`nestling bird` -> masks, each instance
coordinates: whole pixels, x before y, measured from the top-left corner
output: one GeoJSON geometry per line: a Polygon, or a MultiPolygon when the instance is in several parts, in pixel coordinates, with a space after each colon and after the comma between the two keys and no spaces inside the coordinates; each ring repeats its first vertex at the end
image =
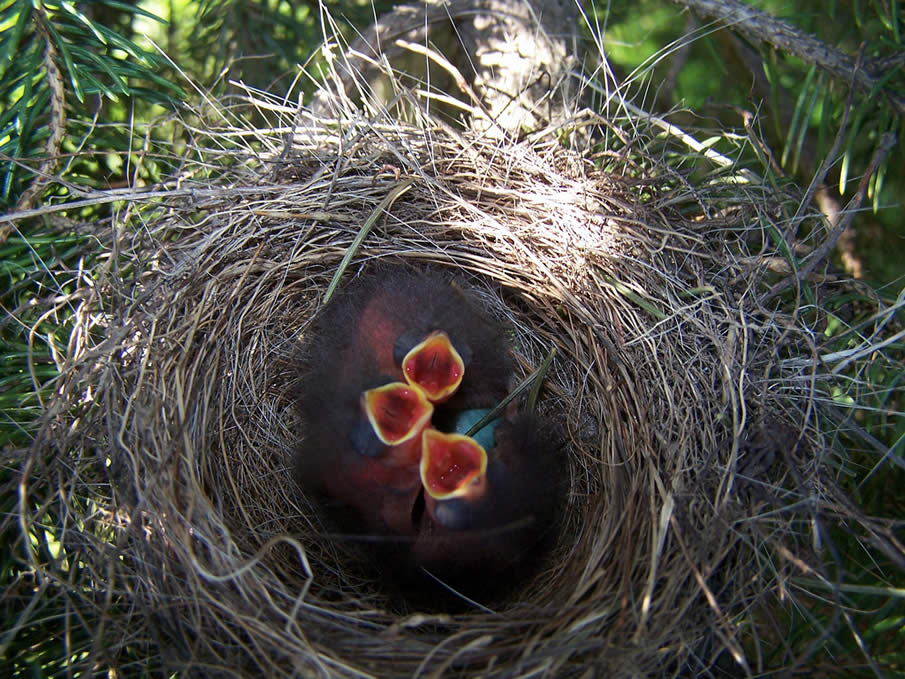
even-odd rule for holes
{"type": "Polygon", "coordinates": [[[538,552],[556,534],[565,488],[565,465],[558,453],[556,437],[542,421],[524,413],[501,420],[495,430],[495,444],[482,464],[479,444],[466,445],[459,435],[445,439],[426,431],[421,470],[425,491],[425,506],[412,556],[414,562],[468,595],[490,594],[512,582],[535,561],[538,552]],[[463,472],[460,482],[434,483],[449,460],[463,472]]]}
{"type": "Polygon", "coordinates": [[[408,342],[409,334],[403,334],[396,342],[394,349],[394,358],[398,363],[407,382],[420,387],[432,403],[441,403],[447,401],[459,388],[464,377],[465,362],[444,331],[435,331],[409,349],[400,360],[399,355],[408,342]]]}
{"type": "Polygon", "coordinates": [[[371,353],[375,358],[378,372],[399,381],[412,381],[421,385],[431,400],[437,403],[445,402],[453,408],[491,407],[507,394],[512,367],[505,336],[500,325],[484,313],[475,299],[456,285],[448,276],[437,273],[423,273],[402,267],[383,264],[375,266],[343,289],[321,313],[319,332],[329,354],[337,347],[347,347],[356,352],[371,353]]]}
{"type": "Polygon", "coordinates": [[[433,521],[451,530],[460,530],[471,527],[471,506],[478,506],[486,502],[488,457],[485,449],[473,439],[463,434],[448,434],[429,428],[423,431],[420,467],[420,476],[424,489],[425,511],[433,521]]]}
{"type": "Polygon", "coordinates": [[[413,535],[416,529],[413,516],[421,490],[419,471],[421,425],[430,405],[413,400],[417,407],[406,415],[395,414],[406,382],[419,386],[428,400],[452,406],[458,403],[492,405],[506,393],[511,365],[502,330],[479,310],[475,302],[444,275],[421,273],[400,266],[378,265],[341,289],[306,331],[302,374],[294,388],[305,434],[295,464],[301,487],[324,495],[329,507],[350,507],[358,519],[356,527],[377,534],[413,535]],[[393,430],[400,428],[413,436],[397,438],[393,430]]]}
{"type": "MultiPolygon", "coordinates": [[[[433,407],[420,389],[404,383],[392,382],[362,390],[369,381],[345,387],[338,380],[328,381],[318,390],[299,394],[299,405],[306,428],[305,438],[296,460],[297,476],[303,488],[326,496],[328,506],[353,509],[356,519],[349,528],[380,534],[390,532],[402,535],[413,535],[412,509],[422,489],[417,469],[421,454],[421,434],[430,421],[433,407]]],[[[347,370],[338,370],[340,376],[346,375],[347,370]]]]}
{"type": "Polygon", "coordinates": [[[463,433],[509,393],[512,365],[503,328],[482,311],[476,300],[444,275],[379,264],[340,290],[306,331],[302,372],[296,384],[297,404],[304,431],[295,466],[302,488],[319,493],[336,519],[352,517],[342,528],[377,536],[375,565],[386,579],[414,596],[428,594],[427,604],[436,603],[437,587],[424,578],[421,568],[469,595],[499,594],[500,589],[515,583],[537,560],[538,553],[555,534],[564,491],[564,461],[558,457],[558,440],[544,420],[510,411],[471,437],[463,433]]]}

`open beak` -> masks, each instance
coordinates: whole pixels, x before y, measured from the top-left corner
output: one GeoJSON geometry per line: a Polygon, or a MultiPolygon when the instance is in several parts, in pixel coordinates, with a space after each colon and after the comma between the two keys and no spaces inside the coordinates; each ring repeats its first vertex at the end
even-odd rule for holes
{"type": "Polygon", "coordinates": [[[398,382],[394,382],[364,392],[362,396],[362,404],[366,415],[374,431],[381,442],[389,446],[396,446],[415,439],[419,444],[421,435],[433,415],[433,406],[420,387],[398,382]]]}
{"type": "Polygon", "coordinates": [[[447,400],[458,388],[464,376],[464,362],[458,351],[454,347],[445,332],[437,332],[430,335],[406,354],[402,362],[402,368],[405,378],[410,384],[419,386],[425,393],[431,402],[438,403],[447,400]]]}
{"type": "Polygon", "coordinates": [[[447,434],[428,427],[422,434],[422,453],[420,466],[421,478],[426,494],[434,500],[446,500],[460,498],[464,500],[475,500],[483,496],[486,486],[487,454],[483,447],[471,438],[460,434],[447,434]]]}

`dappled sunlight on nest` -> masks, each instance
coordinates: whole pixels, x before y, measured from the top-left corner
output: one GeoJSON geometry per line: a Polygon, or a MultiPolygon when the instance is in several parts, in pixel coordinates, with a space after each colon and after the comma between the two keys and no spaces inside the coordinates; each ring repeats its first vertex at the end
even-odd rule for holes
{"type": "MultiPolygon", "coordinates": [[[[591,664],[612,678],[708,667],[724,648],[745,664],[742,630],[800,562],[811,563],[807,509],[802,503],[831,502],[818,472],[828,449],[809,407],[809,362],[784,372],[776,350],[809,358],[809,332],[794,319],[759,305],[759,296],[777,279],[766,264],[776,254],[762,235],[776,209],[765,187],[740,186],[728,168],[696,187],[631,147],[611,156],[604,172],[549,138],[516,144],[436,127],[377,126],[353,112],[336,123],[311,120],[274,100],[259,100],[273,127],[198,129],[194,156],[217,167],[206,181],[185,178],[164,202],[133,193],[131,223],[104,238],[121,259],[83,296],[80,333],[97,339],[74,350],[32,454],[40,461],[54,449],[70,474],[58,498],[88,494],[105,515],[68,528],[64,538],[92,568],[91,583],[102,618],[104,645],[112,656],[137,643],[152,664],[214,674],[381,676],[435,675],[445,668],[486,676],[577,676],[591,664]],[[294,378],[296,351],[337,267],[365,222],[394,187],[412,182],[379,219],[344,273],[347,280],[376,258],[453,271],[511,331],[521,378],[557,349],[538,407],[563,425],[569,490],[562,533],[529,582],[513,596],[449,614],[400,601],[360,568],[361,552],[354,536],[333,535],[291,479],[291,457],[301,434],[286,390],[294,378]]],[[[38,463],[27,488],[37,502],[58,492],[39,481],[45,465],[38,463]]],[[[595,121],[575,122],[593,136],[595,121]]]]}

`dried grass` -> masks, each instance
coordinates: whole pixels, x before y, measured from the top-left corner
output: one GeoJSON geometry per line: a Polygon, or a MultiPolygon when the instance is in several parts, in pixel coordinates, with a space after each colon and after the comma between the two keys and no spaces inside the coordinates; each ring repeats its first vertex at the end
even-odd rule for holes
{"type": "Polygon", "coordinates": [[[33,563],[40,579],[68,593],[66,628],[83,628],[95,641],[92,648],[67,648],[76,666],[154,673],[159,668],[217,676],[636,676],[702,672],[726,650],[748,671],[763,670],[754,639],[781,634],[766,615],[793,573],[822,572],[811,547],[816,516],[847,512],[828,471],[835,443],[821,428],[814,336],[793,300],[762,307],[760,298],[788,273],[774,235],[782,232],[785,197],[744,171],[712,164],[693,180],[662,159],[679,149],[688,164],[706,162],[642,121],[578,117],[569,131],[593,137],[617,131],[632,142],[610,151],[604,172],[561,145],[557,129],[519,143],[475,136],[427,119],[411,127],[383,122],[343,101],[337,121],[320,121],[259,92],[246,100],[271,124],[241,125],[223,103],[199,113],[183,174],[161,193],[121,192],[122,207],[111,225],[96,224],[100,248],[110,254],[70,297],[77,319],[43,426],[22,469],[18,514],[26,536],[47,514],[62,517],[59,538],[65,558],[33,563]],[[392,605],[379,585],[356,575],[356,541],[329,534],[295,485],[288,467],[300,433],[285,391],[294,376],[293,353],[359,228],[397,183],[385,163],[413,183],[383,214],[352,260],[347,277],[377,257],[457,270],[480,292],[489,310],[512,325],[518,361],[525,375],[557,348],[539,406],[564,423],[570,484],[564,531],[540,572],[515,599],[453,615],[392,605]]]}

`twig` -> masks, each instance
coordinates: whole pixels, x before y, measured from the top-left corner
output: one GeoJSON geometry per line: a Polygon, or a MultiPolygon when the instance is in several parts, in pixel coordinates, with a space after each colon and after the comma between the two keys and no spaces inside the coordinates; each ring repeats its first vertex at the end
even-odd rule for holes
{"type": "MultiPolygon", "coordinates": [[[[753,7],[743,4],[737,0],[673,0],[701,14],[721,22],[741,33],[756,44],[766,43],[777,49],[797,57],[806,63],[815,65],[839,79],[848,80],[856,69],[856,59],[820,40],[816,37],[753,7]]],[[[905,98],[882,86],[886,79],[886,70],[876,66],[883,62],[875,62],[872,70],[858,70],[855,80],[858,89],[871,93],[875,91],[883,95],[899,114],[905,114],[905,98]]]]}
{"type": "MultiPolygon", "coordinates": [[[[48,125],[49,134],[45,143],[44,157],[38,169],[34,171],[35,178],[29,187],[21,194],[16,207],[17,212],[25,211],[32,207],[36,199],[47,185],[59,159],[61,145],[65,131],[66,120],[65,109],[65,92],[63,84],[63,77],[56,63],[57,53],[51,37],[44,24],[46,18],[41,11],[36,24],[45,44],[43,58],[47,81],[50,93],[49,100],[50,115],[48,125]]],[[[13,228],[13,224],[0,225],[0,244],[5,242],[13,228]]]]}
{"type": "Polygon", "coordinates": [[[882,163],[886,156],[896,144],[895,134],[887,132],[881,137],[880,142],[875,152],[854,196],[843,211],[844,215],[832,230],[829,237],[810,255],[806,264],[800,268],[795,276],[789,277],[774,285],[761,301],[767,301],[793,284],[799,282],[808,276],[820,262],[825,260],[830,251],[834,248],[842,232],[849,226],[865,197],[870,179],[882,163]]]}

